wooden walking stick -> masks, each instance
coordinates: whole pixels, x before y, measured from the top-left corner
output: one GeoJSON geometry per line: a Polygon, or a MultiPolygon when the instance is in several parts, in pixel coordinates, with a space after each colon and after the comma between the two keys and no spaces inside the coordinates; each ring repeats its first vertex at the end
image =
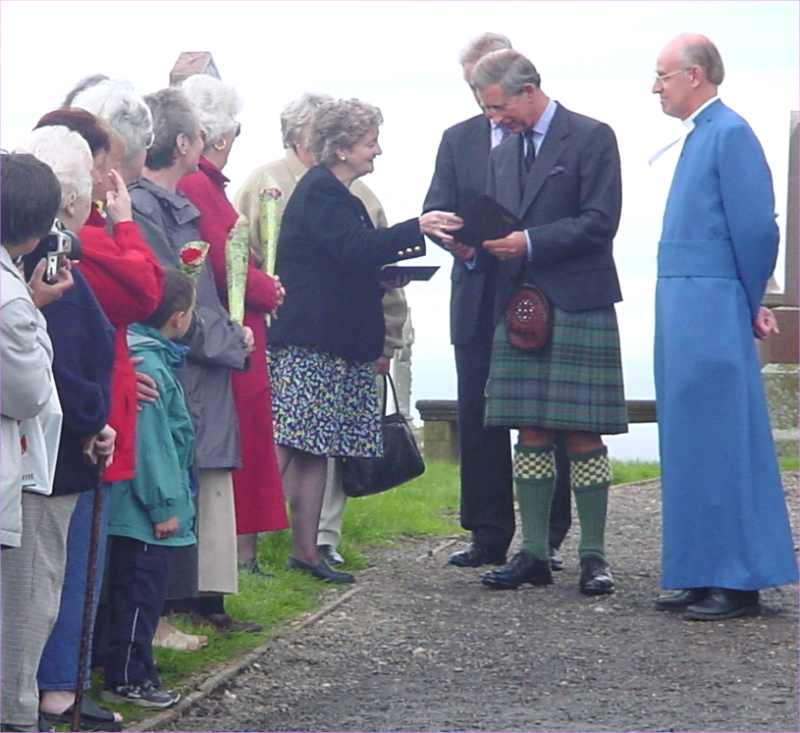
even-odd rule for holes
{"type": "Polygon", "coordinates": [[[97,573],[97,553],[104,495],[102,483],[94,489],[91,529],[82,620],[78,661],[76,693],[73,709],[71,731],[80,731],[82,701],[86,677],[85,670],[86,664],[90,650],[90,642],[92,634],[92,611],[94,603],[95,585],[97,573]]]}

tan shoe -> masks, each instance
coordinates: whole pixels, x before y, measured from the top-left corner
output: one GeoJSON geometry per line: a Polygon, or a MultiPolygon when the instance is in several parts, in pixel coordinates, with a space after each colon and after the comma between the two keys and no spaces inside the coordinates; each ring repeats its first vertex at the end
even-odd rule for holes
{"type": "Polygon", "coordinates": [[[159,622],[156,632],[153,639],[153,647],[172,649],[182,651],[196,651],[208,644],[208,638],[204,635],[196,635],[186,634],[162,617],[159,622]]]}

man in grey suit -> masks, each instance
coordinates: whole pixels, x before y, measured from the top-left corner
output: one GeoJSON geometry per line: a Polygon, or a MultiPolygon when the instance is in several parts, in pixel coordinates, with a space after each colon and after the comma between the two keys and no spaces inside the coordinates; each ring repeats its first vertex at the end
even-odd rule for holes
{"type": "Polygon", "coordinates": [[[471,77],[487,116],[515,132],[490,154],[487,190],[501,205],[517,215],[523,226],[504,238],[484,242],[478,258],[478,268],[487,260],[495,262],[495,329],[486,394],[486,426],[519,428],[513,471],[523,528],[522,548],[506,566],[485,574],[481,582],[494,589],[513,589],[522,584],[545,585],[553,582],[548,559],[548,519],[555,487],[554,442],[560,438],[565,442],[570,464],[570,481],[581,526],[579,550],[581,568],[580,591],[586,594],[612,593],[615,585],[605,558],[604,536],[611,471],[602,435],[627,432],[627,415],[622,378],[619,338],[614,303],[622,300],[612,250],[621,210],[620,160],[614,133],[608,125],[570,111],[543,94],[539,73],[529,60],[513,50],[499,50],[481,58],[471,77]],[[552,331],[548,343],[536,352],[513,347],[507,336],[505,310],[513,294],[523,283],[538,287],[551,303],[552,331]]]}
{"type": "MultiPolygon", "coordinates": [[[[510,441],[508,428],[484,428],[484,390],[488,373],[494,322],[495,262],[490,259],[482,269],[473,266],[474,251],[463,245],[449,248],[454,256],[450,310],[451,341],[454,346],[457,372],[461,494],[461,525],[472,532],[472,543],[467,549],[453,553],[448,560],[451,564],[464,567],[476,567],[488,563],[503,564],[515,528],[510,441]]],[[[486,191],[486,173],[490,150],[501,142],[509,131],[480,113],[444,131],[437,156],[435,171],[423,207],[424,211],[437,210],[460,211],[473,199],[486,191]]],[[[559,467],[559,487],[553,502],[549,542],[552,568],[558,571],[562,567],[558,549],[570,525],[569,467],[562,449],[559,467]]],[[[496,50],[512,48],[507,37],[485,32],[466,47],[460,57],[465,81],[472,87],[472,70],[483,56],[496,50]]]]}

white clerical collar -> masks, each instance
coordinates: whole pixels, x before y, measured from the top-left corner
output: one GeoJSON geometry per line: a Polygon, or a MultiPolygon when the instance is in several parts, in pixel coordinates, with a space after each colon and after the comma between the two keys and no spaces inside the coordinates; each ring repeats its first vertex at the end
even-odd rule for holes
{"type": "Polygon", "coordinates": [[[695,124],[695,120],[700,113],[715,102],[719,100],[719,96],[715,95],[699,107],[688,117],[681,122],[690,130],[694,129],[695,124]]]}
{"type": "Polygon", "coordinates": [[[685,129],[680,136],[665,145],[657,151],[649,159],[647,164],[651,166],[669,150],[676,145],[683,142],[688,135],[694,130],[696,118],[708,107],[715,102],[719,100],[719,96],[717,95],[708,100],[694,111],[690,116],[681,121],[685,129]]]}

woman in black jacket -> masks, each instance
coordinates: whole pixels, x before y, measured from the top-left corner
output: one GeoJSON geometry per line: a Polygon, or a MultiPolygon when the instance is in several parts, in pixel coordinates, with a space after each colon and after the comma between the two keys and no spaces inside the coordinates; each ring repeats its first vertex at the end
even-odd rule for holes
{"type": "Polygon", "coordinates": [[[383,117],[377,108],[356,100],[337,100],[321,105],[312,122],[309,146],[319,164],[309,170],[297,185],[284,211],[276,258],[276,273],[286,288],[287,298],[271,328],[271,360],[275,436],[285,492],[290,501],[293,548],[287,566],[332,582],[353,582],[352,575],[332,570],[317,554],[316,537],[324,490],[327,456],[373,457],[382,455],[379,414],[373,364],[383,351],[384,327],[381,299],[385,288],[399,284],[380,281],[381,265],[425,254],[424,233],[452,241],[448,232],[461,227],[461,220],[451,213],[433,211],[385,229],[375,230],[362,202],[348,191],[352,181],[372,171],[374,158],[381,153],[377,133],[383,117]]]}

